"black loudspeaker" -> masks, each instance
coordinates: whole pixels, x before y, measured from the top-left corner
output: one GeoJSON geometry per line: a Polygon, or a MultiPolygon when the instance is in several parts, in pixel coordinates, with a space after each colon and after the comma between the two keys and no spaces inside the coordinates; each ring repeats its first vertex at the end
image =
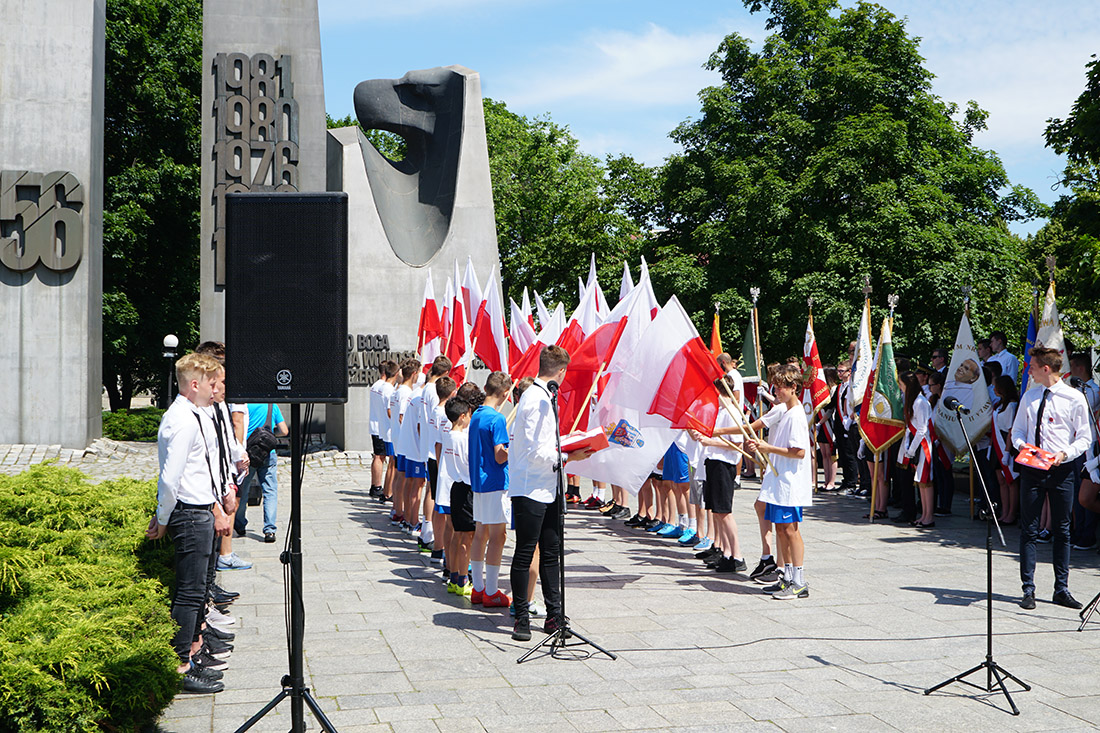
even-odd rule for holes
{"type": "Polygon", "coordinates": [[[346,193],[248,192],[225,195],[226,293],[226,398],[233,402],[346,402],[348,393],[347,337],[348,202],[346,193]]]}

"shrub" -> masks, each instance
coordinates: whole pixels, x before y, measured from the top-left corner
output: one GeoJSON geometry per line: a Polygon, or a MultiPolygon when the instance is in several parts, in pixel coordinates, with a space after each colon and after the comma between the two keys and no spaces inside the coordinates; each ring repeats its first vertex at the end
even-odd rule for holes
{"type": "Polygon", "coordinates": [[[131,410],[104,411],[102,423],[104,437],[114,440],[152,442],[156,441],[160,420],[165,410],[155,407],[150,407],[131,410]]]}
{"type": "Polygon", "coordinates": [[[166,580],[170,575],[171,541],[148,542],[142,535],[156,504],[155,482],[118,479],[92,485],[80,471],[46,464],[12,477],[0,477],[0,733],[32,733],[90,731],[136,731],[154,721],[171,701],[178,687],[177,660],[169,644],[176,627],[170,617],[166,580]]]}

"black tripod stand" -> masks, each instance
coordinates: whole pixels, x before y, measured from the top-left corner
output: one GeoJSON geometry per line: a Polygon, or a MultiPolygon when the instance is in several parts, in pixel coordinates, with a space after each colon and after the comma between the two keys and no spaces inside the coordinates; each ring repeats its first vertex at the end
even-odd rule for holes
{"type": "MultiPolygon", "coordinates": [[[[544,646],[549,646],[549,655],[553,658],[578,658],[559,654],[566,649],[586,645],[607,656],[613,660],[617,659],[616,655],[571,629],[566,615],[565,552],[565,514],[566,510],[564,468],[562,457],[557,397],[558,383],[551,381],[547,386],[550,396],[554,417],[554,428],[557,456],[557,464],[555,468],[557,476],[556,500],[558,504],[559,560],[559,580],[561,596],[561,622],[560,626],[517,659],[517,663],[522,663],[527,660],[537,651],[544,646]],[[579,641],[572,644],[566,643],[569,638],[575,638],[579,641]]],[[[587,658],[591,656],[591,652],[582,657],[587,658]]]]}
{"type": "MultiPolygon", "coordinates": [[[[978,475],[985,499],[987,530],[986,542],[987,580],[986,598],[987,606],[987,652],[985,660],[976,666],[926,690],[923,694],[927,695],[954,682],[959,682],[987,692],[994,692],[994,679],[1010,705],[1013,715],[1019,715],[1019,711],[1013,700],[1005,683],[1005,679],[1011,679],[1022,687],[1024,691],[1030,691],[1031,687],[1013,675],[995,662],[992,649],[993,632],[992,611],[992,529],[996,522],[993,505],[981,471],[978,475]],[[964,679],[983,669],[987,671],[985,687],[964,679]]],[[[954,409],[968,447],[971,461],[976,465],[976,456],[974,448],[961,417],[961,413],[964,408],[955,400],[953,405],[945,400],[945,406],[949,409],[954,409]]],[[[1003,548],[1005,541],[998,524],[997,530],[1003,548]]]]}
{"type": "Polygon", "coordinates": [[[237,729],[236,733],[242,733],[248,730],[287,697],[291,698],[291,733],[304,733],[305,729],[303,703],[308,706],[316,719],[327,733],[337,733],[305,685],[304,676],[303,643],[305,622],[302,577],[301,522],[302,446],[300,405],[294,402],[291,406],[291,509],[288,537],[289,549],[282,552],[279,560],[289,568],[289,618],[288,639],[290,672],[281,679],[282,690],[256,714],[237,729]]]}
{"type": "Polygon", "coordinates": [[[1083,631],[1092,616],[1097,610],[1098,604],[1100,604],[1100,592],[1082,609],[1080,613],[1081,623],[1077,629],[1079,632],[1083,631]]]}

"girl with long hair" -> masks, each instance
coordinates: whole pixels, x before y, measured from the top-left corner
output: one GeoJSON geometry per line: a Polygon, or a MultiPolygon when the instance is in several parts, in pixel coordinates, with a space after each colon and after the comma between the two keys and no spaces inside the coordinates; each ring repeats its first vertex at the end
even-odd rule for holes
{"type": "Polygon", "coordinates": [[[1016,523],[1018,517],[1019,499],[1019,474],[1015,467],[1015,462],[1008,448],[1011,443],[1010,435],[1019,400],[1019,395],[1015,382],[1007,374],[994,378],[993,388],[999,402],[993,412],[993,423],[992,427],[994,451],[997,462],[997,478],[1000,489],[1001,511],[997,521],[1003,525],[1011,525],[1016,523]]]}
{"type": "MultiPolygon", "coordinates": [[[[913,522],[913,527],[926,528],[934,526],[934,502],[932,478],[933,448],[930,428],[931,418],[931,405],[925,396],[914,373],[907,371],[898,378],[905,390],[904,411],[906,426],[898,453],[898,463],[911,472],[919,490],[921,505],[921,516],[913,522]]],[[[913,504],[912,491],[910,490],[902,497],[907,509],[913,504]]]]}

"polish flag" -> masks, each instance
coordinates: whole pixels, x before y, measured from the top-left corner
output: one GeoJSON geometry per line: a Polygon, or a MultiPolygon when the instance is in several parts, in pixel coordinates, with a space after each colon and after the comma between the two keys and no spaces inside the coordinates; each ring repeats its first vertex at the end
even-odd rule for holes
{"type": "Polygon", "coordinates": [[[513,380],[518,380],[528,376],[534,377],[538,375],[539,365],[539,358],[543,349],[547,346],[553,344],[558,340],[565,329],[565,319],[563,306],[559,304],[553,315],[548,318],[545,326],[540,332],[534,342],[513,365],[511,373],[513,380]]]}
{"type": "Polygon", "coordinates": [[[579,304],[568,324],[556,343],[572,355],[572,354],[585,338],[596,330],[603,320],[599,314],[598,298],[592,288],[586,287],[583,293],[579,304]]]}
{"type": "Polygon", "coordinates": [[[590,260],[590,268],[586,288],[594,291],[598,307],[597,312],[601,320],[606,318],[610,311],[602,289],[599,285],[596,273],[596,266],[595,255],[593,251],[590,260]]]}
{"type": "Polygon", "coordinates": [[[551,312],[547,308],[538,292],[534,291],[535,306],[539,324],[538,326],[540,330],[546,326],[550,321],[552,317],[551,312]]]}
{"type": "MultiPolygon", "coordinates": [[[[466,320],[466,307],[464,299],[464,288],[460,287],[454,290],[454,295],[451,304],[451,319],[449,332],[444,353],[452,362],[451,376],[459,387],[464,381],[467,374],[467,368],[472,352],[470,341],[469,326],[466,320]]],[[[457,282],[458,266],[455,262],[455,277],[457,282]]]]}
{"type": "Polygon", "coordinates": [[[531,302],[528,292],[528,288],[524,287],[522,297],[521,312],[531,328],[533,330],[535,326],[531,302]]]}
{"type": "Polygon", "coordinates": [[[623,266],[623,273],[620,286],[619,299],[621,302],[634,288],[634,284],[626,261],[624,259],[623,266]]]}
{"type": "Polygon", "coordinates": [[[590,397],[599,395],[599,384],[594,391],[593,386],[599,373],[601,384],[606,384],[605,373],[608,362],[612,357],[627,325],[626,316],[616,321],[610,321],[598,327],[570,353],[571,359],[559,389],[559,423],[563,435],[568,434],[574,426],[580,430],[588,430],[591,403],[590,397]]]}
{"type": "Polygon", "coordinates": [[[418,328],[417,349],[421,362],[427,367],[442,352],[443,332],[443,326],[435,298],[431,272],[429,267],[424,293],[424,300],[421,310],[418,328]]]}
{"type": "Polygon", "coordinates": [[[647,414],[661,416],[669,421],[674,428],[692,428],[708,436],[712,434],[719,408],[718,391],[713,382],[724,375],[714,356],[700,337],[690,319],[674,295],[650,325],[650,330],[658,327],[660,340],[649,355],[649,366],[644,373],[649,375],[650,384],[657,384],[647,414]]]}
{"type": "MultiPolygon", "coordinates": [[[[484,300],[481,287],[478,282],[472,261],[472,257],[468,256],[464,277],[461,287],[464,302],[466,321],[468,325],[474,322],[481,304],[484,300]]],[[[456,265],[456,282],[458,282],[457,277],[457,262],[456,265]]]]}
{"type": "Polygon", "coordinates": [[[495,276],[495,267],[487,284],[484,299],[479,307],[472,332],[474,352],[490,371],[506,371],[509,365],[509,344],[502,303],[495,276]]]}
{"type": "Polygon", "coordinates": [[[511,328],[510,333],[510,364],[509,373],[511,373],[511,367],[536,340],[537,334],[520,307],[514,301],[510,299],[511,328]]]}
{"type": "Polygon", "coordinates": [[[449,338],[451,319],[451,314],[453,310],[454,292],[454,286],[451,277],[448,277],[442,302],[439,305],[439,311],[442,334],[442,343],[446,344],[449,338]]]}
{"type": "Polygon", "coordinates": [[[829,388],[824,378],[823,369],[813,329],[812,311],[809,315],[804,343],[804,369],[808,374],[807,385],[803,392],[802,400],[808,421],[812,424],[814,416],[829,401],[830,395],[829,388]]]}

